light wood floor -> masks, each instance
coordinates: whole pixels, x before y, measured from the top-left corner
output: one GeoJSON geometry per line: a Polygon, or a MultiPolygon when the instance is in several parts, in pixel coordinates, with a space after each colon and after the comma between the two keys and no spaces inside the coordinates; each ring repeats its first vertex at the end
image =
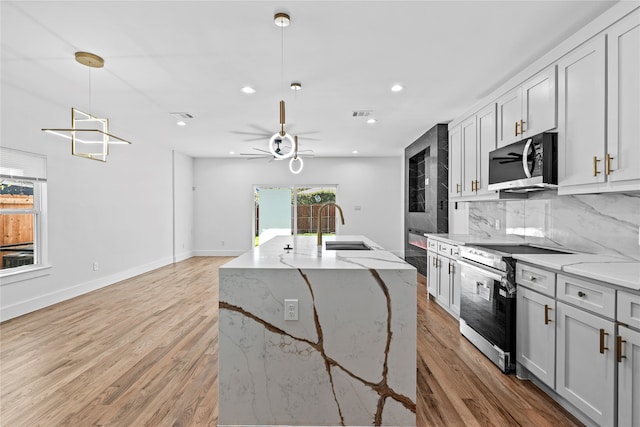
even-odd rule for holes
{"type": "MultiPolygon", "coordinates": [[[[217,371],[218,267],[231,259],[222,257],[192,259],[148,273],[54,306],[0,324],[0,426],[214,426],[217,421],[217,371]]],[[[417,416],[418,426],[538,426],[579,425],[579,423],[531,384],[502,374],[457,332],[457,323],[436,304],[425,298],[423,278],[418,293],[418,377],[417,416]]]]}

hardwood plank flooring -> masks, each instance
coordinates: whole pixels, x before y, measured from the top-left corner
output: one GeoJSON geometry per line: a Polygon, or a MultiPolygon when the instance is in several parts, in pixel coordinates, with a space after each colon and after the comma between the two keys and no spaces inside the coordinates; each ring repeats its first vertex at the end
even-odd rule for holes
{"type": "MultiPolygon", "coordinates": [[[[215,426],[217,422],[217,369],[218,267],[232,258],[228,257],[198,257],[168,266],[56,305],[0,324],[0,426],[215,426]]],[[[458,332],[457,323],[434,302],[427,299],[422,276],[418,288],[418,363],[417,426],[577,426],[581,424],[530,383],[502,374],[458,332]]]]}

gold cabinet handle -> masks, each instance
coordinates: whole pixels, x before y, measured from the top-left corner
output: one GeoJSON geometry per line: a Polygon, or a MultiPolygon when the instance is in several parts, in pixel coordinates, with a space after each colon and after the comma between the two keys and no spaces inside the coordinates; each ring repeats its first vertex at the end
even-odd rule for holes
{"type": "Polygon", "coordinates": [[[552,322],[551,321],[549,317],[549,311],[552,309],[548,306],[550,305],[545,304],[544,311],[545,309],[545,315],[544,317],[545,325],[547,325],[552,322]]]}
{"type": "Polygon", "coordinates": [[[479,182],[477,179],[475,182],[475,191],[478,192],[479,190],[479,182]]]}
{"type": "Polygon", "coordinates": [[[622,354],[622,344],[628,342],[625,340],[623,340],[621,336],[617,336],[617,359],[618,363],[622,363],[622,359],[626,358],[626,356],[622,354]]]}
{"type": "Polygon", "coordinates": [[[448,273],[451,274],[452,272],[452,265],[449,261],[448,268],[448,273]]]}
{"type": "Polygon", "coordinates": [[[472,191],[476,191],[475,186],[475,182],[473,179],[471,182],[471,189],[472,191]]]}
{"type": "Polygon", "coordinates": [[[611,160],[616,158],[609,156],[611,155],[607,153],[606,155],[605,168],[605,173],[606,175],[610,175],[612,171],[614,171],[615,170],[611,169],[611,160]]]}
{"type": "Polygon", "coordinates": [[[518,136],[519,134],[518,128],[519,124],[519,122],[515,122],[515,136],[518,136]]]}
{"type": "Polygon", "coordinates": [[[593,176],[597,176],[600,172],[597,169],[597,164],[600,160],[596,157],[598,156],[594,156],[593,159],[593,176]]]}
{"type": "Polygon", "coordinates": [[[521,118],[520,123],[520,132],[522,135],[525,131],[525,127],[524,129],[525,120],[524,122],[521,118]]]}
{"type": "Polygon", "coordinates": [[[460,193],[460,184],[456,184],[456,193],[460,193]]]}
{"type": "Polygon", "coordinates": [[[605,336],[606,336],[610,335],[603,329],[600,329],[600,353],[603,354],[605,350],[609,350],[609,348],[605,346],[605,336]]]}

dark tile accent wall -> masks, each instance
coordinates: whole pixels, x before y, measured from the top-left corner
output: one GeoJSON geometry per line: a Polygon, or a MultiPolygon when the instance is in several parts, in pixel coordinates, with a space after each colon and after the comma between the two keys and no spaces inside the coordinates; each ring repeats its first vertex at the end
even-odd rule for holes
{"type": "Polygon", "coordinates": [[[405,150],[405,260],[416,267],[421,274],[426,275],[427,267],[426,250],[407,243],[409,230],[418,234],[429,233],[448,233],[448,128],[446,124],[437,124],[411,144],[405,150]]]}

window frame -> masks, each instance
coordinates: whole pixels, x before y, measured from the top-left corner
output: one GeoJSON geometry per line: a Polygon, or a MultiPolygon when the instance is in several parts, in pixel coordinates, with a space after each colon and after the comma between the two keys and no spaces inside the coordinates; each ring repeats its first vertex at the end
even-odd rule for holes
{"type": "Polygon", "coordinates": [[[1,147],[2,157],[0,161],[0,179],[27,182],[33,184],[33,209],[0,209],[0,214],[33,214],[33,237],[34,263],[26,265],[4,269],[0,269],[0,286],[42,276],[49,274],[48,251],[47,203],[46,157],[42,155],[1,147]],[[36,176],[26,176],[31,174],[36,176]]]}

